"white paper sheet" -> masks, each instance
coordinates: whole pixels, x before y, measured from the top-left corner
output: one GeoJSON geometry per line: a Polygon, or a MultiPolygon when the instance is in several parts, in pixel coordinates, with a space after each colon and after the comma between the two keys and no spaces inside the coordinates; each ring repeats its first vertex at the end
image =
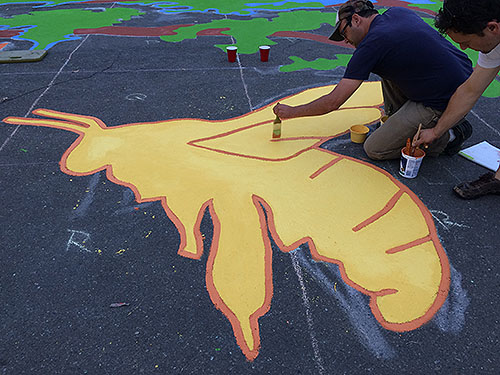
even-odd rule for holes
{"type": "Polygon", "coordinates": [[[469,147],[460,151],[459,154],[464,157],[476,163],[493,171],[497,170],[500,164],[500,149],[490,144],[486,141],[477,144],[469,147]]]}

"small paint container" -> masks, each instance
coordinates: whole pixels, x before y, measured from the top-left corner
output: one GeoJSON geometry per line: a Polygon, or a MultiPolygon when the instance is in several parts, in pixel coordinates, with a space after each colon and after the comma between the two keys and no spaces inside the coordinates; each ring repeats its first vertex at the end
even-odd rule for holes
{"type": "Polygon", "coordinates": [[[355,125],[350,128],[350,132],[351,140],[354,143],[362,143],[364,142],[369,131],[369,128],[363,125],[355,125]]]}
{"type": "Polygon", "coordinates": [[[385,115],[381,117],[380,120],[380,124],[382,125],[388,120],[389,116],[385,115]]]}
{"type": "Polygon", "coordinates": [[[269,58],[270,46],[269,46],[264,45],[259,47],[260,55],[260,60],[263,62],[267,62],[269,58]]]}
{"type": "Polygon", "coordinates": [[[228,60],[230,62],[234,62],[236,61],[237,51],[237,47],[235,46],[230,46],[226,47],[226,48],[228,60]]]}
{"type": "Polygon", "coordinates": [[[424,151],[418,148],[414,151],[414,156],[407,155],[406,147],[401,150],[400,173],[402,177],[409,178],[415,178],[417,175],[423,159],[425,155],[424,151]]]}

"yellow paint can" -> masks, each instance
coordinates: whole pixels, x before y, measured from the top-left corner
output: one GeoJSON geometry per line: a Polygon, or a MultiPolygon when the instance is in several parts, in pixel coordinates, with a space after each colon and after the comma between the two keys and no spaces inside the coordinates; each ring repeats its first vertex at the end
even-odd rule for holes
{"type": "Polygon", "coordinates": [[[369,127],[362,125],[355,125],[351,127],[350,126],[351,141],[355,143],[362,143],[364,142],[369,131],[369,127]]]}

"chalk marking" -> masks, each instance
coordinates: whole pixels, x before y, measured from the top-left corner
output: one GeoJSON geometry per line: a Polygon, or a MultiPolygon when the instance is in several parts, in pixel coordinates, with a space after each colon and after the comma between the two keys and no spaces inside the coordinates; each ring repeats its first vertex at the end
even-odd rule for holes
{"type": "Polygon", "coordinates": [[[72,233],[67,243],[66,250],[67,251],[69,251],[70,246],[74,245],[80,249],[80,251],[83,251],[91,253],[92,251],[87,248],[84,244],[89,240],[90,240],[90,234],[87,233],[82,231],[68,229],[67,231],[72,233]],[[80,237],[80,236],[84,238],[74,238],[76,237],[80,237]]]}
{"type": "Polygon", "coordinates": [[[313,261],[309,256],[306,257],[307,252],[300,247],[294,251],[300,264],[318,283],[327,294],[337,301],[347,314],[350,321],[358,337],[361,344],[373,353],[377,358],[390,359],[396,357],[396,352],[383,336],[381,327],[372,314],[366,297],[360,292],[345,284],[341,277],[340,272],[337,265],[333,264],[313,261]],[[324,273],[322,269],[326,270],[329,276],[324,273]],[[345,289],[343,293],[341,289],[345,289]]]}
{"type": "MultiPolygon", "coordinates": [[[[238,52],[237,55],[237,60],[239,68],[240,74],[240,75],[245,93],[245,94],[247,98],[250,110],[253,111],[254,109],[253,105],[252,105],[250,97],[248,93],[248,88],[246,83],[244,79],[243,72],[243,68],[241,64],[240,58],[238,52]]],[[[235,41],[233,37],[233,36],[230,36],[231,40],[233,45],[237,43],[235,41]]],[[[224,16],[227,21],[227,15],[224,15],[224,16]]]]}
{"type": "Polygon", "coordinates": [[[451,221],[449,215],[446,213],[442,211],[436,210],[428,210],[430,211],[432,215],[439,224],[444,227],[445,230],[449,230],[451,226],[452,227],[470,228],[470,226],[463,224],[458,223],[451,221]],[[441,220],[439,217],[437,216],[441,216],[441,220]]]}
{"type": "Polygon", "coordinates": [[[312,316],[310,309],[309,299],[308,299],[303,278],[302,271],[298,263],[297,256],[294,252],[290,252],[292,263],[295,271],[297,275],[302,292],[302,296],[303,304],[305,308],[306,317],[309,329],[309,333],[311,338],[315,361],[318,368],[320,374],[325,374],[325,369],[322,363],[322,359],[320,355],[319,347],[314,330],[312,316]]]}
{"type": "Polygon", "coordinates": [[[445,166],[442,166],[446,171],[458,181],[460,181],[460,179],[454,174],[452,170],[451,170],[445,166]]]}
{"type": "MultiPolygon", "coordinates": [[[[54,76],[46,88],[35,100],[27,112],[24,116],[25,118],[31,113],[33,109],[38,103],[45,94],[51,89],[54,84],[55,80],[58,78],[62,71],[70,61],[73,55],[89,37],[89,35],[86,35],[70,54],[66,60],[58,71],[54,76]]],[[[4,142],[0,148],[0,153],[7,144],[14,136],[21,125],[18,125],[7,138],[4,142]]]]}
{"type": "Polygon", "coordinates": [[[450,270],[451,280],[450,291],[446,300],[441,308],[436,314],[433,320],[441,331],[446,332],[459,333],[463,328],[465,324],[465,312],[470,303],[470,298],[468,298],[466,290],[462,286],[462,276],[450,263],[450,270]]]}
{"type": "Polygon", "coordinates": [[[82,217],[87,211],[93,201],[97,185],[99,181],[100,177],[100,173],[95,173],[91,178],[88,188],[88,192],[85,195],[82,201],[78,206],[72,213],[72,216],[77,217],[82,217]]]}
{"type": "Polygon", "coordinates": [[[475,116],[486,126],[491,130],[496,133],[496,134],[500,136],[500,131],[499,131],[490,125],[477,114],[473,111],[471,109],[470,113],[471,113],[475,116]]]}
{"type": "Polygon", "coordinates": [[[144,94],[140,93],[134,93],[126,96],[125,99],[130,100],[128,101],[133,101],[140,100],[138,101],[143,101],[148,97],[144,94]]]}
{"type": "Polygon", "coordinates": [[[143,209],[152,205],[154,203],[152,202],[145,202],[138,204],[139,203],[134,204],[134,194],[132,190],[128,188],[123,191],[121,203],[129,205],[131,206],[129,206],[115,210],[113,214],[114,215],[126,213],[135,212],[139,210],[139,209],[143,209]]]}
{"type": "MultiPolygon", "coordinates": [[[[239,70],[240,68],[232,66],[234,67],[223,67],[215,68],[211,67],[199,68],[161,68],[139,69],[119,69],[113,70],[107,68],[106,73],[112,74],[123,73],[139,73],[144,72],[148,73],[153,72],[185,72],[210,71],[233,70],[239,70]]],[[[52,71],[42,71],[40,72],[24,72],[0,73],[0,76],[11,76],[15,75],[24,76],[30,75],[53,74],[56,72],[52,71]]],[[[89,74],[96,73],[101,73],[101,70],[83,70],[83,69],[78,71],[81,73],[85,73],[89,74]]],[[[254,68],[250,68],[242,66],[241,69],[248,70],[255,70],[254,68]]],[[[62,73],[65,74],[70,74],[73,72],[62,73]]],[[[281,98],[281,95],[278,96],[281,98]]]]}
{"type": "MultiPolygon", "coordinates": [[[[446,185],[449,183],[445,182],[444,182],[440,179],[437,181],[439,182],[432,182],[427,178],[423,176],[422,177],[425,181],[426,184],[431,185],[446,185]]],[[[439,177],[440,177],[439,175],[438,179],[439,177]]]]}

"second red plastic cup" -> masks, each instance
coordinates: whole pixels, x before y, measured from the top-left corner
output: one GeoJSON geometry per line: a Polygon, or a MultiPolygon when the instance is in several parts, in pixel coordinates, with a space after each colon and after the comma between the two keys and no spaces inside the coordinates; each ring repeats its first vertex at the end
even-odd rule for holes
{"type": "Polygon", "coordinates": [[[259,48],[260,54],[260,58],[262,62],[267,62],[269,58],[270,46],[260,46],[259,48]]]}
{"type": "Polygon", "coordinates": [[[228,59],[229,62],[234,62],[236,61],[237,51],[237,47],[235,46],[229,46],[227,47],[226,47],[228,59]]]}

